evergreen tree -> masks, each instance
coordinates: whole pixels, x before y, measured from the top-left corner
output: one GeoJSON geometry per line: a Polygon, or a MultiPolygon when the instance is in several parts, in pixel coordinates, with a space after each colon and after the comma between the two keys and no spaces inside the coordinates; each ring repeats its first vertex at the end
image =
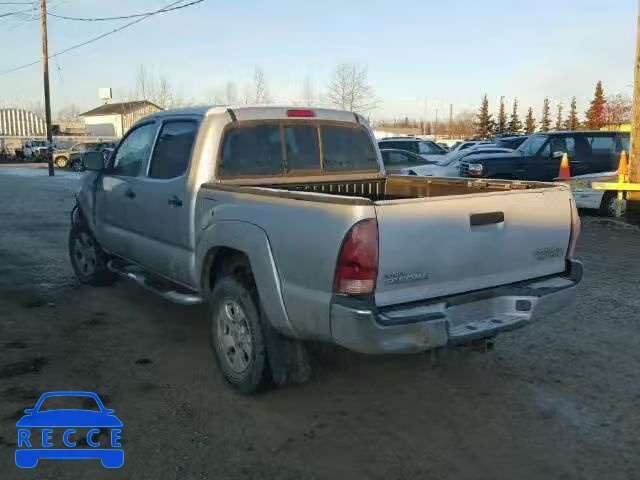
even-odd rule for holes
{"type": "Polygon", "coordinates": [[[565,129],[570,130],[577,130],[579,127],[579,123],[577,111],[576,97],[572,97],[572,102],[571,100],[569,115],[567,119],[564,124],[565,125],[565,129]]]}
{"type": "Polygon", "coordinates": [[[586,124],[589,129],[598,129],[605,124],[604,111],[606,101],[605,99],[603,87],[601,81],[598,81],[595,89],[594,98],[591,102],[590,107],[586,113],[586,124]]]}
{"type": "Polygon", "coordinates": [[[481,105],[477,115],[477,120],[475,124],[476,130],[476,136],[479,138],[488,138],[491,136],[493,128],[493,121],[492,116],[489,112],[489,104],[486,93],[481,101],[481,105]]]}
{"type": "Polygon", "coordinates": [[[554,130],[558,131],[563,129],[563,115],[562,117],[563,111],[563,105],[561,101],[558,104],[557,110],[556,123],[554,127],[554,130]]]}
{"type": "Polygon", "coordinates": [[[518,102],[517,98],[514,98],[512,112],[508,126],[508,132],[515,134],[520,133],[523,127],[520,119],[517,112],[518,106],[518,102]]]}
{"type": "Polygon", "coordinates": [[[499,110],[497,124],[495,133],[499,134],[503,134],[507,132],[507,117],[505,109],[504,98],[502,95],[500,98],[499,110]]]}
{"type": "Polygon", "coordinates": [[[540,125],[540,131],[545,132],[549,131],[551,127],[550,106],[549,98],[545,98],[543,103],[542,118],[540,125]]]}
{"type": "Polygon", "coordinates": [[[536,128],[535,125],[535,119],[533,115],[533,111],[531,107],[529,107],[525,122],[525,133],[528,134],[532,134],[534,133],[536,128]]]}

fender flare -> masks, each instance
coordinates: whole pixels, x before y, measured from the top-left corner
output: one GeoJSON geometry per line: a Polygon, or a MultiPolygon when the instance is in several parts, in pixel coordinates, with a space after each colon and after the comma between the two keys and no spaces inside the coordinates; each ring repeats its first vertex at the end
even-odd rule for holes
{"type": "Polygon", "coordinates": [[[200,289],[203,295],[207,295],[210,287],[208,283],[209,274],[217,249],[222,247],[232,249],[243,253],[249,260],[262,308],[272,326],[280,332],[288,336],[297,337],[295,329],[288,317],[282,294],[280,277],[275,262],[267,234],[263,229],[253,223],[238,221],[219,221],[209,226],[200,233],[200,238],[196,246],[196,264],[200,273],[200,289]]]}

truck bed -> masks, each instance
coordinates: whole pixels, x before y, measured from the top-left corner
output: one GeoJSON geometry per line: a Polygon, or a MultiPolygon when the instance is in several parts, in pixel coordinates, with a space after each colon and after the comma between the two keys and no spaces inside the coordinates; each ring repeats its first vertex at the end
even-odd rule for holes
{"type": "Polygon", "coordinates": [[[219,189],[247,193],[259,194],[318,201],[337,202],[338,198],[329,199],[326,195],[341,197],[340,203],[348,203],[357,204],[383,201],[465,195],[479,193],[502,192],[546,188],[555,188],[559,186],[550,183],[500,180],[481,180],[457,178],[444,178],[405,176],[389,176],[385,178],[320,181],[268,183],[263,181],[258,183],[204,184],[203,188],[219,189]],[[318,196],[296,196],[297,192],[326,194],[318,196]]]}

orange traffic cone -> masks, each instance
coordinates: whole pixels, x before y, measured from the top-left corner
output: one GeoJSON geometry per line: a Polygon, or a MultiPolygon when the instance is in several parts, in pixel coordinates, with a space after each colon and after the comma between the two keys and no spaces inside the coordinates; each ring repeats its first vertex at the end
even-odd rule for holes
{"type": "Polygon", "coordinates": [[[618,169],[618,176],[626,177],[628,174],[628,164],[627,155],[625,151],[623,150],[620,155],[620,157],[618,169]]]}
{"type": "Polygon", "coordinates": [[[560,166],[559,173],[557,178],[560,180],[569,180],[571,177],[570,169],[569,165],[569,161],[567,153],[563,153],[562,160],[560,166]]]}

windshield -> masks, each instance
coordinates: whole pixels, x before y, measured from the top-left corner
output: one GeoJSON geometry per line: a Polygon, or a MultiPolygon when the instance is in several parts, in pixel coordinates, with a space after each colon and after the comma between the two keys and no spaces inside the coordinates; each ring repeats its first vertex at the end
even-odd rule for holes
{"type": "Polygon", "coordinates": [[[444,156],[442,160],[437,161],[436,164],[440,166],[447,166],[463,157],[468,154],[468,151],[457,151],[448,154],[444,156]]]}
{"type": "Polygon", "coordinates": [[[57,395],[55,396],[51,396],[44,399],[38,410],[40,412],[55,410],[74,409],[81,410],[102,411],[93,397],[85,395],[57,395]]]}
{"type": "Polygon", "coordinates": [[[522,154],[527,156],[531,156],[536,154],[547,140],[549,136],[545,135],[532,135],[519,146],[516,150],[522,154]]]}

